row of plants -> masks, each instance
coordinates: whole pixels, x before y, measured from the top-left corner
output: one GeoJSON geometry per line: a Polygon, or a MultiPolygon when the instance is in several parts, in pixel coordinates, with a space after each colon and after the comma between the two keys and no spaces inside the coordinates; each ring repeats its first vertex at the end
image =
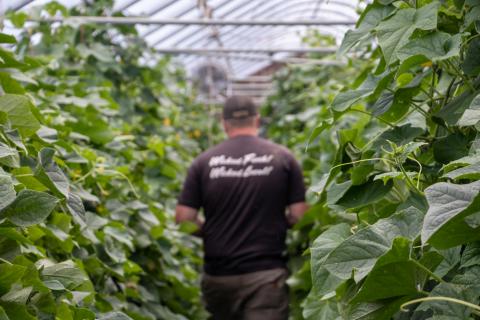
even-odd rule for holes
{"type": "Polygon", "coordinates": [[[338,53],[339,57],[350,57],[350,66],[337,70],[325,68],[322,74],[303,69],[290,71],[290,81],[280,83],[279,93],[270,102],[270,108],[284,111],[282,123],[304,131],[287,139],[279,133],[278,138],[300,149],[309,146],[302,158],[307,175],[312,183],[311,193],[316,196],[315,204],[293,234],[291,251],[310,245],[297,265],[291,280],[295,293],[300,297],[309,292],[302,305],[304,319],[478,319],[480,312],[479,260],[480,162],[480,4],[476,1],[404,1],[378,0],[367,5],[355,29],[347,32],[338,53]],[[343,81],[336,74],[350,70],[353,80],[335,96],[330,89],[343,81]],[[292,108],[280,105],[284,96],[292,108]],[[287,88],[299,87],[296,94],[287,88]],[[311,272],[311,281],[305,276],[311,272]]]}
{"type": "Polygon", "coordinates": [[[185,73],[167,58],[159,58],[138,36],[134,27],[37,23],[25,23],[27,16],[62,15],[112,15],[113,0],[93,1],[68,9],[54,2],[26,13],[12,13],[9,17],[12,24],[23,30],[18,39],[6,34],[0,35],[0,107],[0,320],[49,319],[53,320],[204,319],[208,316],[201,306],[198,279],[201,262],[199,241],[187,235],[190,226],[175,227],[172,217],[177,195],[184,173],[194,154],[205,148],[208,141],[206,132],[217,132],[202,115],[202,106],[194,102],[195,94],[187,83],[185,73]]]}

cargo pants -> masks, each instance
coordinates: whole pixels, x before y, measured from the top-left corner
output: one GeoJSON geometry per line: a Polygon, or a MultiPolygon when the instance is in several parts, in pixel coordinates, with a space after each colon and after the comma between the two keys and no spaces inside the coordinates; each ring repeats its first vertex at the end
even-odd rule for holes
{"type": "Polygon", "coordinates": [[[287,270],[279,268],[238,275],[226,276],[212,276],[205,273],[202,278],[202,287],[203,299],[207,309],[212,315],[213,320],[288,320],[288,290],[286,284],[286,280],[288,276],[287,270]]]}

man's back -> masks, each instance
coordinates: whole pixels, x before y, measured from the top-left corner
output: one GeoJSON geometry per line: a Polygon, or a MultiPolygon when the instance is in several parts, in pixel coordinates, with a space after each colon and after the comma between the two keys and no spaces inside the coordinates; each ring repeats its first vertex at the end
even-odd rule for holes
{"type": "Polygon", "coordinates": [[[283,254],[285,247],[285,236],[288,225],[284,210],[288,205],[303,201],[305,192],[301,170],[292,155],[285,148],[263,139],[250,135],[240,135],[225,141],[201,154],[191,166],[179,203],[197,209],[203,206],[206,220],[202,230],[205,252],[205,272],[212,275],[234,275],[286,266],[283,254]]]}
{"type": "Polygon", "coordinates": [[[189,170],[176,210],[176,222],[191,221],[197,224],[204,242],[205,256],[205,273],[202,277],[202,291],[207,310],[211,313],[214,320],[255,320],[259,319],[284,320],[288,319],[288,293],[286,282],[288,275],[283,254],[285,247],[285,238],[287,227],[299,221],[308,207],[305,202],[305,188],[300,167],[288,150],[271,142],[257,137],[260,124],[260,117],[252,100],[246,97],[236,96],[227,99],[222,112],[222,124],[229,139],[205,152],[196,158],[189,170]],[[204,209],[205,223],[198,215],[200,207],[204,209]]]}

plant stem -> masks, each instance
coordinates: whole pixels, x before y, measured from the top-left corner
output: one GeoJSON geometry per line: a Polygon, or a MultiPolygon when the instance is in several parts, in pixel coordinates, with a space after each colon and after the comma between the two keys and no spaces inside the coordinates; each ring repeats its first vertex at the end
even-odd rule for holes
{"type": "Polygon", "coordinates": [[[434,301],[443,301],[455,303],[463,305],[472,309],[476,311],[480,311],[480,306],[474,304],[466,301],[449,297],[441,296],[437,296],[439,297],[428,297],[416,299],[407,302],[401,305],[400,309],[403,311],[409,311],[404,307],[421,302],[434,301]]]}
{"type": "Polygon", "coordinates": [[[384,123],[393,128],[397,127],[396,126],[388,121],[381,118],[377,116],[372,114],[372,113],[362,110],[356,109],[350,109],[350,111],[354,111],[368,115],[375,118],[384,123]]]}
{"type": "Polygon", "coordinates": [[[410,104],[420,113],[427,119],[430,117],[428,113],[419,106],[413,102],[411,100],[410,104]]]}
{"type": "Polygon", "coordinates": [[[445,281],[443,279],[436,275],[430,270],[419,262],[413,259],[410,259],[411,263],[412,262],[418,267],[424,271],[428,274],[434,279],[438,282],[441,283],[445,283],[445,281]]]}

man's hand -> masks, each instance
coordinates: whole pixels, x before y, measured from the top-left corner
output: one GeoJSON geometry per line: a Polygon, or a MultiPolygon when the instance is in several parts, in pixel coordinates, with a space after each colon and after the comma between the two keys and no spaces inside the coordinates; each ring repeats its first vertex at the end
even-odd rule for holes
{"type": "Polygon", "coordinates": [[[183,222],[188,221],[195,223],[198,227],[198,231],[195,232],[194,235],[200,236],[203,224],[203,221],[199,218],[198,214],[198,210],[190,207],[181,205],[177,205],[176,208],[176,212],[175,219],[177,224],[179,224],[183,222]]]}
{"type": "Polygon", "coordinates": [[[287,220],[289,225],[292,226],[298,222],[303,216],[306,211],[307,211],[309,207],[307,206],[309,205],[304,202],[300,202],[292,204],[288,207],[287,220]]]}

